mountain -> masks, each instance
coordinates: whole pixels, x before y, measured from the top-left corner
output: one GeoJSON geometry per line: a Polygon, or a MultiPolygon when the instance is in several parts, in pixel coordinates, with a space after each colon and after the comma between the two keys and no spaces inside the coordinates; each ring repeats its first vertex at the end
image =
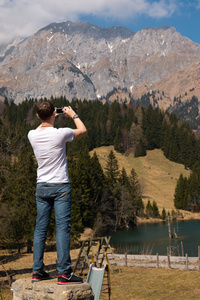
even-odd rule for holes
{"type": "Polygon", "coordinates": [[[114,89],[118,98],[134,99],[145,93],[153,91],[163,95],[156,104],[166,109],[173,104],[174,96],[188,93],[192,88],[194,92],[199,92],[200,77],[198,77],[200,57],[200,45],[181,35],[173,27],[148,28],[135,32],[125,28],[116,26],[108,28],[102,28],[85,21],[53,23],[43,28],[33,35],[23,40],[9,45],[4,53],[0,53],[0,92],[1,100],[5,97],[18,103],[22,102],[25,98],[58,97],[62,95],[69,99],[75,98],[84,99],[102,99],[114,89]]]}

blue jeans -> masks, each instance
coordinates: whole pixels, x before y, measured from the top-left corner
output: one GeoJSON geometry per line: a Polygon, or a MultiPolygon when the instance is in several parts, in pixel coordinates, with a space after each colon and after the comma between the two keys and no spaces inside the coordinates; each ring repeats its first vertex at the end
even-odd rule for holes
{"type": "Polygon", "coordinates": [[[57,267],[58,275],[67,274],[70,272],[71,265],[70,250],[70,240],[71,218],[71,189],[69,183],[60,184],[48,183],[38,183],[36,190],[37,216],[35,230],[34,234],[33,249],[33,272],[38,272],[42,271],[44,267],[43,260],[46,239],[52,210],[53,206],[55,211],[56,231],[56,237],[57,257],[59,262],[57,267]]]}

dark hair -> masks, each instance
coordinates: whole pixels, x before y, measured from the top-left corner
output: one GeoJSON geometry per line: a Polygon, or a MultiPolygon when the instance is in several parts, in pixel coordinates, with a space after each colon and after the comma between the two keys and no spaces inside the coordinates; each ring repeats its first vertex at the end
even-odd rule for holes
{"type": "Polygon", "coordinates": [[[45,101],[40,103],[39,103],[37,107],[37,113],[40,119],[44,121],[50,118],[55,110],[55,108],[53,104],[49,101],[45,101]]]}

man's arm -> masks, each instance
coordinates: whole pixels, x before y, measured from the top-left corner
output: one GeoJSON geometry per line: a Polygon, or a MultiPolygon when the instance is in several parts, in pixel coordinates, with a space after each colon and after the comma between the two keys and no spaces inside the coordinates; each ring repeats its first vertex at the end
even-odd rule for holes
{"type": "Polygon", "coordinates": [[[73,119],[73,118],[76,114],[73,109],[69,106],[70,107],[64,107],[63,110],[65,114],[68,118],[72,118],[74,121],[76,126],[76,129],[74,131],[74,139],[77,139],[82,137],[86,135],[87,135],[87,130],[84,124],[80,119],[81,118],[78,118],[73,119]]]}

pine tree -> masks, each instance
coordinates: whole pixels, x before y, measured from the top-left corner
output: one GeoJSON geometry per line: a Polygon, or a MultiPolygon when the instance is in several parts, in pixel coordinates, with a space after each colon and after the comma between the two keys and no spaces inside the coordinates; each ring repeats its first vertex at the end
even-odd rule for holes
{"type": "Polygon", "coordinates": [[[156,202],[154,200],[153,202],[152,209],[153,213],[153,217],[157,217],[156,218],[160,216],[159,214],[159,210],[156,202]]]}
{"type": "Polygon", "coordinates": [[[119,126],[116,132],[116,135],[114,141],[114,149],[119,152],[122,153],[124,153],[123,139],[122,134],[120,127],[119,126]]]}
{"type": "Polygon", "coordinates": [[[93,200],[93,204],[95,212],[96,215],[100,204],[102,193],[105,183],[105,176],[102,168],[96,153],[95,151],[94,153],[90,160],[91,160],[91,172],[90,174],[91,180],[90,180],[92,188],[91,193],[91,197],[93,200]]]}
{"type": "Polygon", "coordinates": [[[146,148],[142,139],[140,137],[140,139],[136,146],[135,153],[135,157],[144,156],[146,156],[146,148]]]}
{"type": "Polygon", "coordinates": [[[132,123],[137,123],[137,118],[134,113],[133,109],[134,108],[129,105],[128,107],[126,104],[125,108],[126,110],[123,120],[123,127],[127,129],[129,131],[131,127],[132,123]]]}
{"type": "Polygon", "coordinates": [[[162,211],[161,218],[162,220],[166,220],[166,211],[164,207],[162,211]]]}
{"type": "Polygon", "coordinates": [[[144,112],[143,121],[142,127],[148,144],[148,148],[149,150],[153,150],[155,148],[161,148],[163,142],[162,129],[161,131],[164,114],[162,114],[160,110],[156,108],[157,109],[152,109],[154,108],[150,105],[146,111],[144,112]]]}
{"type": "Polygon", "coordinates": [[[70,166],[70,178],[72,189],[72,194],[73,198],[78,204],[80,208],[81,218],[84,226],[91,226],[93,218],[93,209],[90,197],[92,188],[90,178],[91,163],[88,148],[86,147],[79,155],[77,160],[76,162],[76,166],[72,169],[70,166]]]}
{"type": "Polygon", "coordinates": [[[153,216],[153,208],[151,203],[149,199],[146,205],[146,213],[148,218],[153,216]]]}
{"type": "Polygon", "coordinates": [[[110,143],[113,144],[114,144],[114,140],[116,135],[116,129],[122,127],[122,117],[121,112],[120,105],[116,100],[113,104],[112,102],[109,112],[109,117],[108,115],[109,124],[108,129],[109,127],[109,135],[110,143]]]}
{"type": "Polygon", "coordinates": [[[113,151],[111,150],[108,156],[107,162],[105,170],[106,170],[105,173],[108,184],[109,185],[113,188],[117,182],[119,175],[119,168],[117,159],[113,151]]]}
{"type": "Polygon", "coordinates": [[[121,172],[120,173],[119,177],[119,181],[121,184],[122,185],[128,188],[130,188],[129,178],[124,167],[123,167],[121,172]]]}
{"type": "Polygon", "coordinates": [[[18,249],[20,252],[21,243],[26,241],[29,245],[32,239],[33,235],[34,227],[36,216],[35,189],[36,183],[36,165],[34,161],[32,152],[29,152],[28,149],[22,149],[19,159],[14,164],[11,168],[9,176],[6,180],[6,189],[2,196],[0,215],[0,224],[1,222],[0,231],[0,239],[8,243],[18,243],[18,249]]]}
{"type": "Polygon", "coordinates": [[[176,188],[175,189],[174,198],[174,202],[175,208],[180,209],[187,209],[187,190],[188,186],[187,182],[187,178],[185,177],[181,174],[177,182],[176,188]]]}
{"type": "Polygon", "coordinates": [[[142,210],[144,209],[144,205],[142,200],[140,184],[139,185],[138,177],[133,167],[129,176],[129,180],[130,192],[132,199],[132,200],[134,204],[136,214],[141,208],[142,210]]]}

